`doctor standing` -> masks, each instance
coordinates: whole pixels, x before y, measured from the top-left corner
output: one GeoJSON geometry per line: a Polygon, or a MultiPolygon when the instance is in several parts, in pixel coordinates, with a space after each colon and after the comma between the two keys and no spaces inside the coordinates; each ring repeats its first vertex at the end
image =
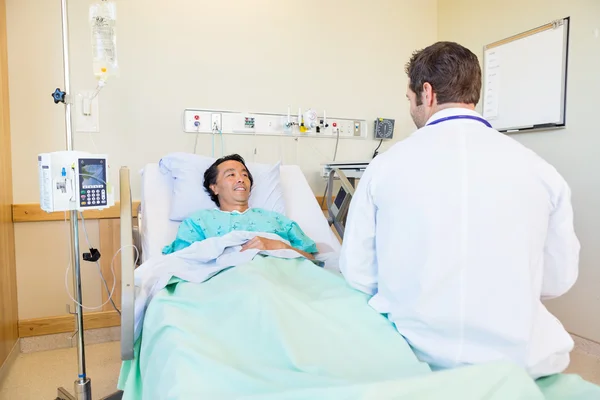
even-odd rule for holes
{"type": "Polygon", "coordinates": [[[568,366],[573,341],[561,324],[545,307],[541,301],[563,295],[571,288],[578,276],[579,243],[574,231],[570,188],[554,168],[530,150],[495,129],[474,110],[480,96],[482,78],[478,59],[472,52],[456,43],[438,42],[414,54],[405,67],[409,79],[406,95],[410,105],[410,115],[419,130],[372,161],[361,179],[351,203],[345,231],[340,264],[341,271],[350,285],[372,296],[370,305],[391,320],[413,348],[417,356],[436,370],[503,360],[514,362],[526,369],[533,378],[559,373],[568,366]]]}

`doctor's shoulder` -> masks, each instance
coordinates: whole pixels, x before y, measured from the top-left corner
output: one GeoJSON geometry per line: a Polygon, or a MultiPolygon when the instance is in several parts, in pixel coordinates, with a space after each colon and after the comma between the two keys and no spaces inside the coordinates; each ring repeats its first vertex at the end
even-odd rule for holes
{"type": "Polygon", "coordinates": [[[505,140],[510,141],[514,145],[513,149],[514,151],[517,147],[520,151],[521,157],[528,162],[531,166],[535,170],[540,174],[548,178],[562,180],[564,179],[557,169],[553,165],[532,149],[519,142],[515,139],[506,137],[505,140]]]}
{"type": "Polygon", "coordinates": [[[551,197],[555,197],[559,193],[570,192],[569,184],[556,167],[533,150],[520,143],[513,139],[510,139],[516,143],[521,152],[522,159],[526,160],[527,164],[528,164],[537,180],[545,187],[551,197]]]}
{"type": "Polygon", "coordinates": [[[372,165],[376,160],[379,162],[400,162],[408,156],[414,155],[415,150],[422,150],[424,146],[427,147],[427,142],[431,140],[431,139],[424,135],[418,135],[412,134],[405,138],[398,141],[390,146],[387,150],[383,151],[375,157],[371,163],[372,165]]]}
{"type": "Polygon", "coordinates": [[[366,169],[365,173],[370,176],[375,171],[383,169],[389,169],[391,165],[396,165],[400,162],[401,158],[400,159],[401,154],[404,150],[397,146],[401,143],[399,141],[385,151],[379,154],[370,161],[366,169]]]}

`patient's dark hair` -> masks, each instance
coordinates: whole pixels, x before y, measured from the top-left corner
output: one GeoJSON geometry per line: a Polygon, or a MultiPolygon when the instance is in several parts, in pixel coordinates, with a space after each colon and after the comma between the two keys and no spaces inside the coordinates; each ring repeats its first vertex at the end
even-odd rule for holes
{"type": "Polygon", "coordinates": [[[229,161],[236,161],[240,163],[245,167],[248,172],[248,176],[250,181],[251,188],[253,184],[253,177],[245,163],[244,159],[240,155],[236,154],[232,154],[218,159],[205,171],[204,175],[204,179],[203,186],[210,196],[212,201],[216,203],[218,207],[220,204],[218,197],[212,190],[209,186],[216,184],[217,180],[218,172],[218,166],[224,162],[229,161]]]}

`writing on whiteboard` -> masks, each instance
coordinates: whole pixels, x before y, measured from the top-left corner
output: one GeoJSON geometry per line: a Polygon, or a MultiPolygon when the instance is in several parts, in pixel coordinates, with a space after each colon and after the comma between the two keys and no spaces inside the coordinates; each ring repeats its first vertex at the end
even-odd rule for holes
{"type": "Polygon", "coordinates": [[[486,80],[484,86],[485,90],[484,97],[484,117],[490,119],[498,118],[500,81],[500,76],[501,66],[499,56],[496,51],[490,51],[487,55],[485,60],[486,64],[486,80]]]}

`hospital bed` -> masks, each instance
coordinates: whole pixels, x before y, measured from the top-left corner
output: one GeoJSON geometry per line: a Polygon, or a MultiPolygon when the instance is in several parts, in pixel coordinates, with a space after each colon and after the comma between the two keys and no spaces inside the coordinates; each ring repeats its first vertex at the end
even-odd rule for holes
{"type": "MultiPolygon", "coordinates": [[[[298,222],[302,229],[315,240],[320,251],[332,254],[326,261],[326,270],[290,264],[289,269],[309,271],[294,278],[286,268],[276,267],[268,278],[277,281],[277,296],[264,299],[259,278],[249,286],[240,268],[234,268],[198,286],[178,284],[176,289],[164,290],[148,307],[141,343],[134,343],[133,308],[136,290],[133,283],[135,253],[130,245],[139,243],[143,262],[161,254],[162,247],[174,239],[179,223],[169,220],[168,213],[172,188],[169,177],[161,172],[157,164],[149,164],[143,169],[141,205],[137,213],[139,228],[134,230],[128,168],[120,170],[122,269],[122,326],[121,347],[124,363],[119,384],[126,398],[140,398],[139,387],[148,385],[153,392],[150,398],[201,398],[196,390],[209,385],[202,398],[241,398],[240,393],[249,394],[251,399],[367,399],[398,398],[524,399],[600,399],[600,389],[574,375],[560,375],[533,382],[520,368],[502,363],[433,373],[427,365],[418,361],[411,349],[386,318],[369,309],[367,295],[347,289],[339,275],[337,253],[341,248],[299,167],[292,165],[281,166],[281,179],[288,217],[298,222]],[[245,326],[255,324],[257,318],[267,325],[255,343],[239,343],[247,339],[245,326]],[[236,309],[223,309],[225,301],[245,310],[258,300],[262,309],[249,320],[236,309]],[[223,321],[210,326],[202,323],[213,310],[220,310],[223,321]],[[290,315],[312,314],[314,320],[303,320],[301,326],[290,315]],[[233,293],[241,293],[242,300],[223,296],[229,289],[233,293]],[[231,336],[225,326],[236,323],[231,336]],[[244,290],[253,293],[244,299],[244,290]]],[[[245,268],[257,277],[264,272],[257,268],[245,268]]]]}

